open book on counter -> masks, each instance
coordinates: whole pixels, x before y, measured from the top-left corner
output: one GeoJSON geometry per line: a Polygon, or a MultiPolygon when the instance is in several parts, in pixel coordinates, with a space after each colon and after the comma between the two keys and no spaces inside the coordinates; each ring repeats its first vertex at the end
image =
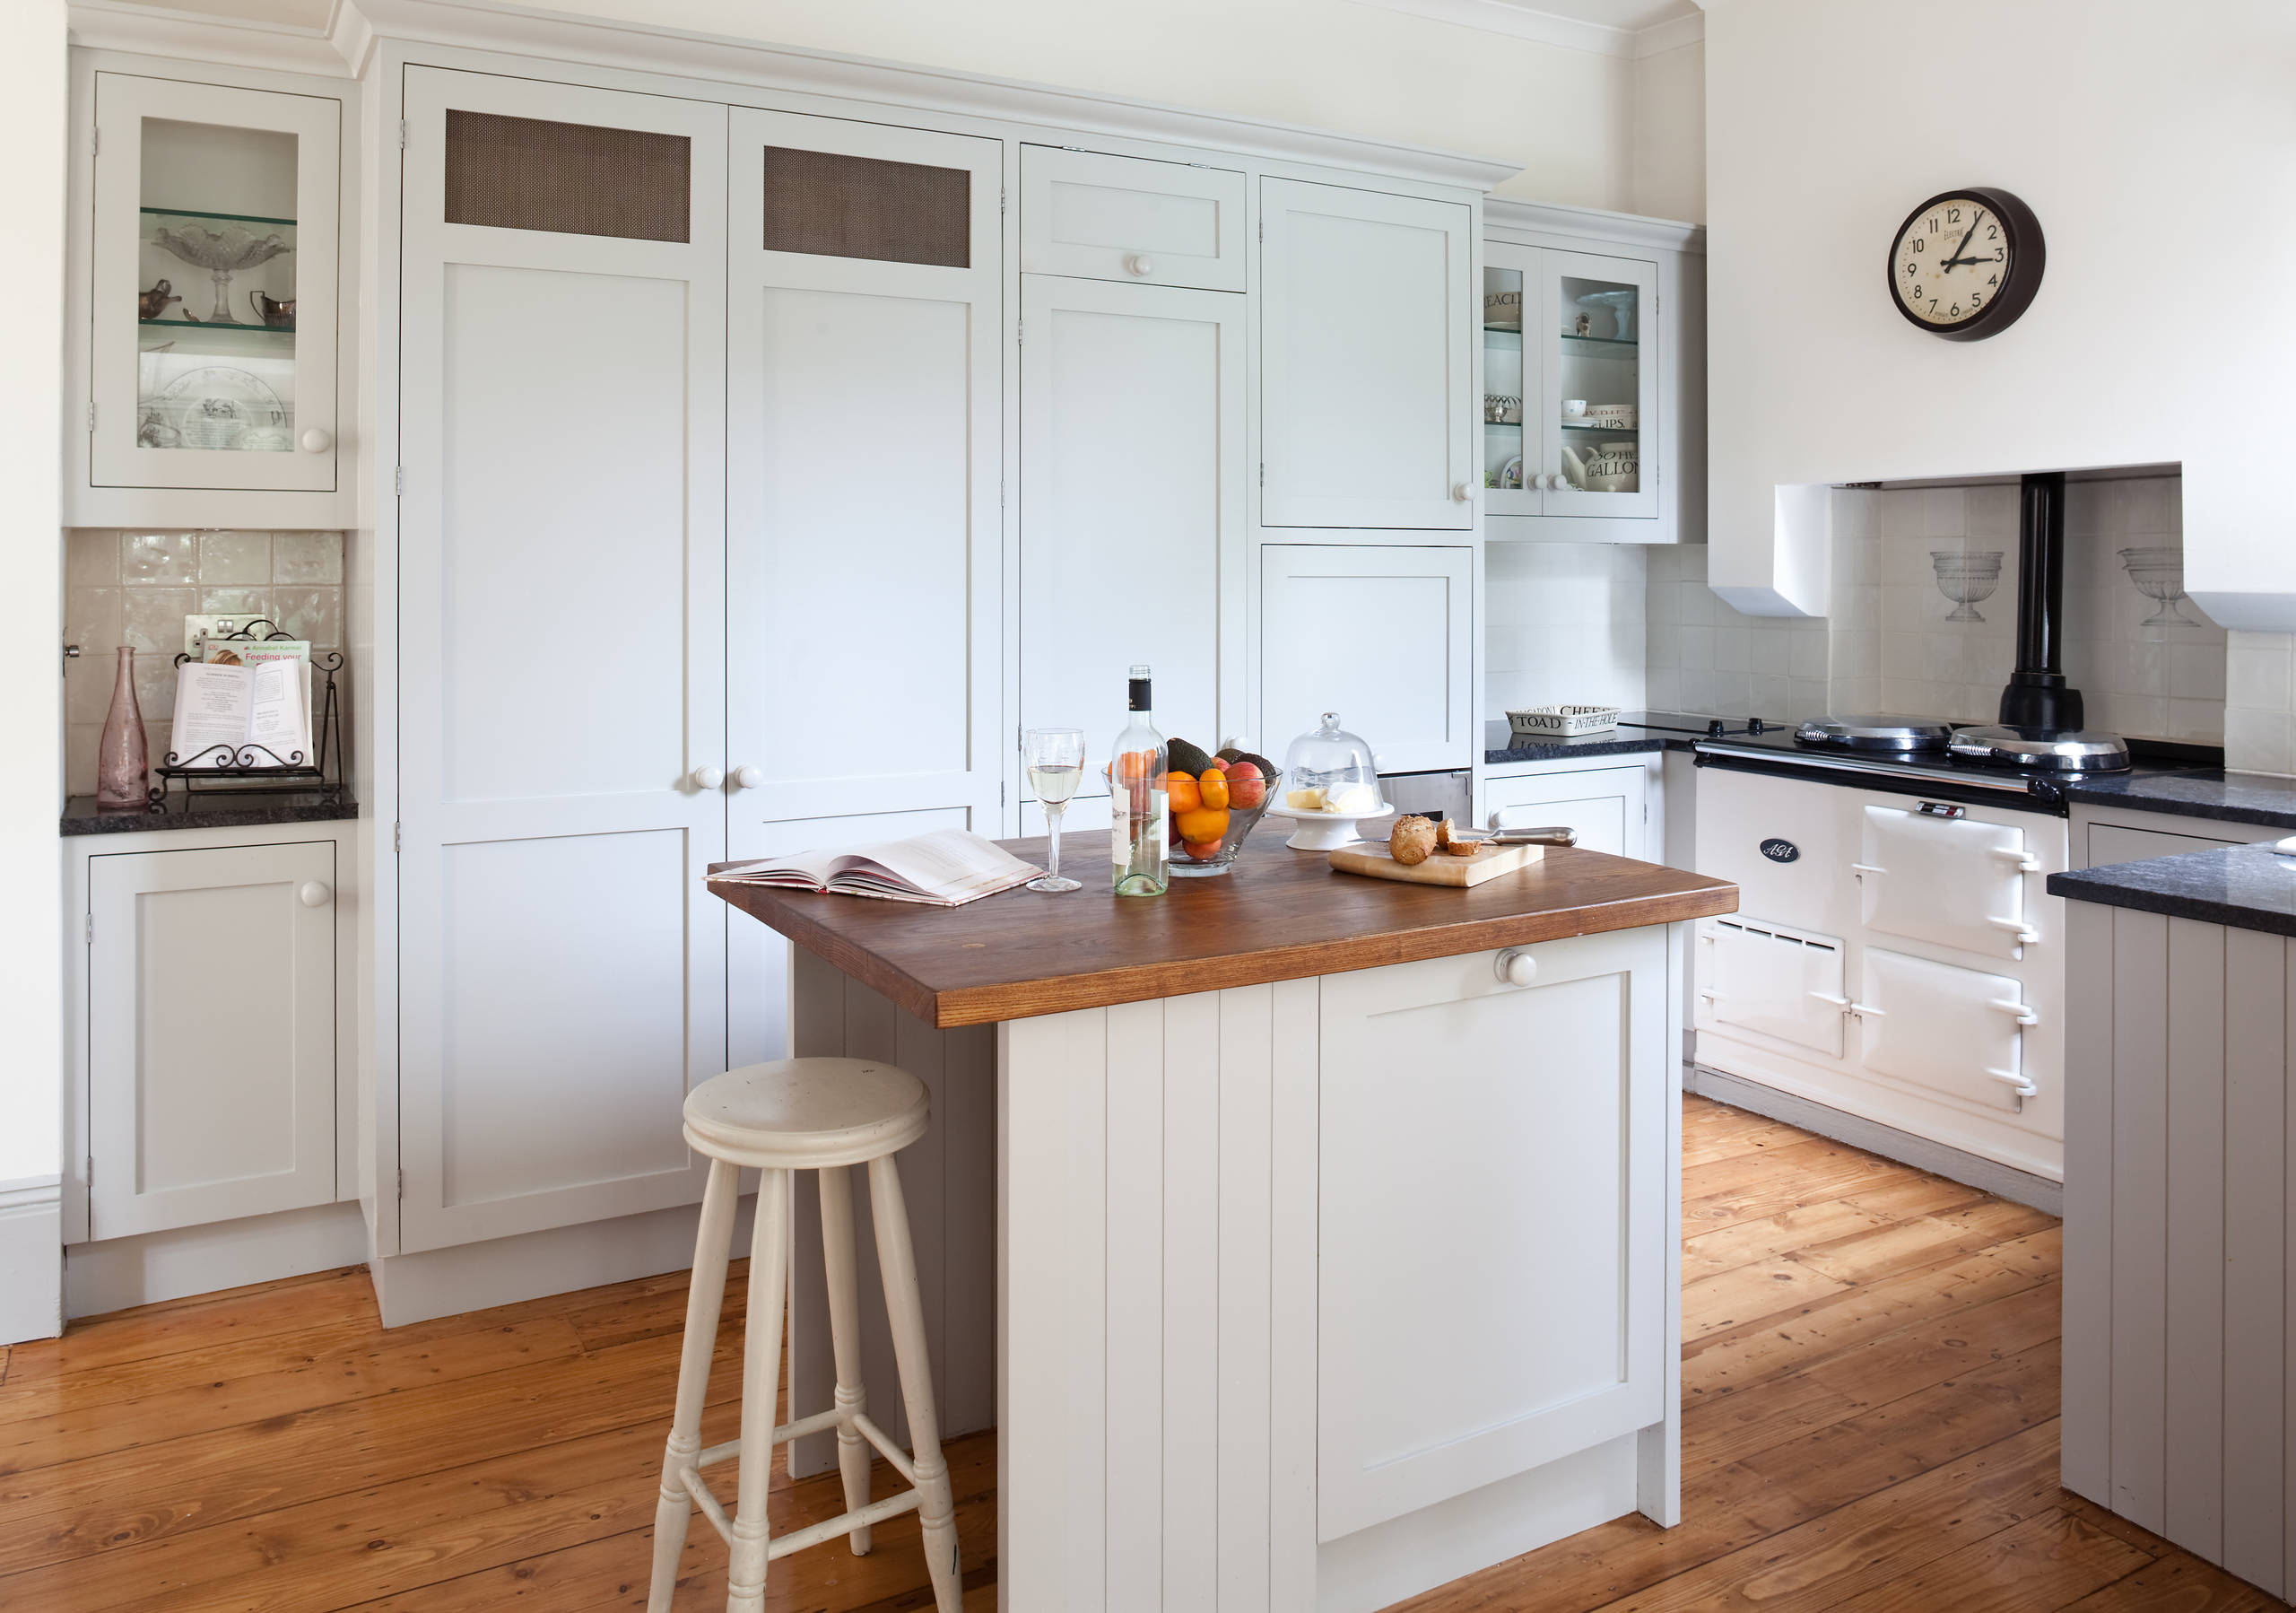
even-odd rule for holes
{"type": "Polygon", "coordinates": [[[721,869],[712,877],[732,882],[955,907],[1017,886],[1044,871],[1018,859],[987,839],[966,830],[944,829],[912,837],[844,850],[819,850],[735,865],[721,869]]]}

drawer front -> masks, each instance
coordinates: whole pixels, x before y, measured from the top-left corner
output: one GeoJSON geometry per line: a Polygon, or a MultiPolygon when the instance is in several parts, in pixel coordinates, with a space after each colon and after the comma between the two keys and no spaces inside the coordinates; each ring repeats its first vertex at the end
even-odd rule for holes
{"type": "Polygon", "coordinates": [[[1242,173],[1186,164],[1031,145],[1022,150],[1021,226],[1023,272],[1240,292],[1246,289],[1245,239],[1246,185],[1242,173]]]}
{"type": "Polygon", "coordinates": [[[1968,818],[1939,818],[1892,806],[1865,806],[1861,856],[1857,867],[1861,886],[1861,920],[1866,929],[2001,958],[2022,957],[2021,939],[2031,938],[2024,903],[2024,875],[2040,868],[2030,853],[2022,828],[1968,818]]]}
{"type": "Polygon", "coordinates": [[[1643,834],[1647,774],[1639,766],[1485,780],[1483,825],[1492,828],[1523,828],[1560,825],[1574,830],[1579,846],[1615,856],[1644,857],[1643,834]]]}
{"type": "Polygon", "coordinates": [[[1697,963],[1698,1026],[1749,1031],[1791,1042],[1839,1059],[1844,1053],[1844,944],[1840,937],[1806,934],[1748,918],[1708,920],[1699,929],[1697,963]]]}
{"type": "Polygon", "coordinates": [[[2038,1095],[2038,1086],[2026,1068],[2022,1046],[2024,1024],[2034,1017],[2021,981],[1876,948],[1864,954],[1862,990],[1855,1010],[1861,1023],[1861,1059],[1869,1072],[1995,1109],[2022,1112],[2025,1098],[2038,1095]]]}

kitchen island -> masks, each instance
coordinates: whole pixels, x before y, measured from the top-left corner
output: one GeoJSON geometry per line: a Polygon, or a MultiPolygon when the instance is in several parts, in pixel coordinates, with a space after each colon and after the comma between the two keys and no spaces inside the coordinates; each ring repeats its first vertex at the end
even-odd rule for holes
{"type": "MultiPolygon", "coordinates": [[[[1735,909],[1735,887],[1695,875],[1570,848],[1468,891],[1350,877],[1270,835],[1250,844],[1229,876],[1180,880],[1160,900],[1013,891],[954,911],[712,882],[716,892],[790,941],[793,1051],[893,1059],[928,1083],[935,1129],[902,1157],[946,1430],[998,1426],[999,1605],[1026,1613],[1130,1609],[1370,1609],[1631,1511],[1671,1525],[1679,1511],[1678,1061],[1688,922],[1735,909]]],[[[831,1388],[810,1186],[801,1191],[791,1370],[793,1405],[827,1404],[831,1388]]],[[[869,1319],[864,1365],[874,1416],[900,1406],[881,1318],[869,1319]]],[[[1106,857],[1106,836],[1072,836],[1076,868],[1106,857]]],[[[798,1442],[790,1460],[802,1472],[831,1465],[822,1445],[798,1442]]]]}

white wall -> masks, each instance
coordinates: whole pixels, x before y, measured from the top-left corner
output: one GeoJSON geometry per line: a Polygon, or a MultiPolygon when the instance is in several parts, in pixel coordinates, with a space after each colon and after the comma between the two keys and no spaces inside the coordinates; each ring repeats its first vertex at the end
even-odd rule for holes
{"type": "Polygon", "coordinates": [[[1897,0],[1711,0],[1705,23],[1712,582],[1744,610],[1822,615],[1827,598],[1822,522],[1781,544],[1773,501],[1778,485],[2182,461],[2188,587],[2211,616],[2228,628],[2296,629],[2296,519],[2278,484],[2296,419],[2296,306],[2280,284],[2296,255],[2296,7],[2283,0],[1927,0],[1913,13],[1897,0]],[[1899,222],[1925,196],[1962,183],[2007,187],[2035,208],[2048,240],[2048,266],[2037,301],[2017,326],[1987,342],[1949,344],[1918,331],[1894,311],[1884,287],[1884,254],[1899,222]]]}
{"type": "Polygon", "coordinates": [[[1633,65],[1630,210],[1647,215],[1702,222],[1707,217],[1705,153],[1705,49],[1702,42],[1694,42],[1635,60],[1633,65]]]}
{"type": "MultiPolygon", "coordinates": [[[[9,310],[7,384],[0,398],[0,570],[11,578],[16,605],[32,623],[57,622],[62,608],[60,509],[63,250],[65,161],[65,30],[64,0],[12,0],[0,9],[0,147],[9,157],[0,174],[0,216],[9,220],[8,248],[0,254],[0,306],[9,310]]],[[[29,719],[10,723],[8,744],[0,746],[0,1342],[47,1330],[57,1303],[52,1255],[29,1269],[11,1246],[11,1225],[30,1225],[29,1189],[9,1185],[54,1180],[61,1165],[61,862],[57,823],[62,764],[61,677],[46,702],[28,701],[29,719]]],[[[40,632],[17,668],[17,677],[38,690],[60,663],[47,660],[55,642],[40,632]]],[[[52,1250],[56,1238],[51,1196],[40,1218],[52,1250]]]]}

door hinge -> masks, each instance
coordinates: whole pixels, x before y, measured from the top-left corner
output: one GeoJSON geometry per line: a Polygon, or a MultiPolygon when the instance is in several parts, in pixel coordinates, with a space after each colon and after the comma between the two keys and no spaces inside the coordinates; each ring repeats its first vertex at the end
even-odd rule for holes
{"type": "Polygon", "coordinates": [[[1264,491],[1265,484],[1265,462],[1261,461],[1258,466],[1258,485],[1264,491]]]}
{"type": "Polygon", "coordinates": [[[1025,326],[1024,320],[1016,320],[1015,328],[1015,338],[1016,347],[1023,344],[1025,326]]]}
{"type": "Polygon", "coordinates": [[[92,1196],[93,1156],[91,1153],[85,1159],[83,1177],[83,1185],[92,1196]]]}
{"type": "Polygon", "coordinates": [[[91,945],[93,937],[93,929],[92,911],[86,914],[84,930],[84,937],[87,944],[91,945]]]}
{"type": "Polygon", "coordinates": [[[91,154],[100,153],[100,130],[99,126],[91,126],[91,154]]]}
{"type": "Polygon", "coordinates": [[[1000,477],[999,491],[999,500],[1000,509],[1006,507],[1006,481],[1000,477]]]}
{"type": "Polygon", "coordinates": [[[1006,782],[1000,780],[999,784],[999,801],[1000,810],[1006,805],[1006,782]]]}
{"type": "Polygon", "coordinates": [[[1265,243],[1265,218],[1258,221],[1257,231],[1257,239],[1261,243],[1265,243]]]}
{"type": "Polygon", "coordinates": [[[1006,214],[1008,201],[1008,194],[1006,188],[1000,186],[999,199],[999,210],[1000,219],[1006,214]]]}
{"type": "Polygon", "coordinates": [[[97,421],[97,404],[92,399],[88,402],[86,411],[86,428],[91,433],[95,431],[97,421]]]}
{"type": "Polygon", "coordinates": [[[403,498],[405,491],[405,474],[404,466],[400,465],[395,468],[395,496],[403,498]]]}
{"type": "Polygon", "coordinates": [[[403,1166],[398,1168],[396,1174],[396,1197],[402,1202],[405,1196],[405,1173],[403,1166]]]}
{"type": "Polygon", "coordinates": [[[398,125],[398,144],[402,150],[405,149],[408,144],[408,122],[404,119],[400,119],[398,125]]]}
{"type": "Polygon", "coordinates": [[[394,825],[394,854],[401,851],[403,848],[403,824],[395,821],[394,825]]]}

